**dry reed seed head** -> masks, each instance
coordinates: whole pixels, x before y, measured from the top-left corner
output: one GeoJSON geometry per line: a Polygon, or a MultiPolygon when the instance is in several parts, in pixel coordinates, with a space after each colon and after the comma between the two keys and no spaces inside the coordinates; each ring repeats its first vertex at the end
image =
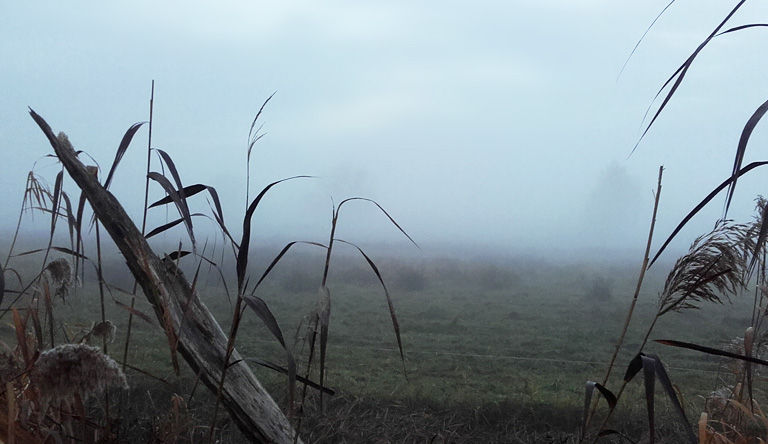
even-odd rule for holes
{"type": "Polygon", "coordinates": [[[104,354],[97,348],[82,344],[63,344],[41,353],[30,374],[31,386],[36,390],[41,401],[39,406],[41,413],[45,412],[50,405],[56,405],[62,402],[72,402],[76,393],[83,399],[100,394],[110,387],[117,387],[128,388],[126,377],[116,362],[104,354]]]}
{"type": "Polygon", "coordinates": [[[689,308],[698,308],[698,303],[705,302],[723,303],[723,297],[730,302],[730,295],[735,295],[743,285],[748,266],[748,259],[754,244],[752,225],[736,224],[720,221],[710,233],[699,237],[693,242],[687,254],[677,260],[667,279],[663,290],[659,296],[660,314],[670,311],[679,311],[689,308]]]}
{"type": "Polygon", "coordinates": [[[60,144],[67,148],[74,150],[74,149],[67,135],[63,132],[59,132],[57,136],[57,138],[60,144]]]}
{"type": "Polygon", "coordinates": [[[113,342],[117,327],[110,320],[106,320],[95,324],[91,330],[90,335],[102,338],[109,341],[109,342],[113,342]]]}
{"type": "Polygon", "coordinates": [[[73,285],[72,269],[70,263],[64,257],[50,262],[46,267],[51,277],[55,295],[65,301],[69,295],[69,290],[73,285]]]}

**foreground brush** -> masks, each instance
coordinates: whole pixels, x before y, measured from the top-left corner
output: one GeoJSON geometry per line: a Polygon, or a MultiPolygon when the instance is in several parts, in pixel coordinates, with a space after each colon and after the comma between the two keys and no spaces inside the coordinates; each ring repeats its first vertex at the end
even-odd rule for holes
{"type": "Polygon", "coordinates": [[[170,326],[169,338],[174,340],[180,353],[205,384],[210,388],[219,390],[221,402],[228,410],[233,420],[249,440],[258,443],[288,443],[301,442],[293,431],[289,422],[246,364],[228,342],[228,338],[176,265],[173,260],[163,260],[154,253],[115,197],[102,186],[97,179],[79,159],[71,145],[62,143],[42,117],[30,110],[31,115],[49,140],[57,156],[89,202],[94,212],[121,252],[130,270],[154,308],[162,325],[170,326]],[[222,374],[224,368],[228,372],[225,379],[222,374]]]}
{"type": "MultiPolygon", "coordinates": [[[[753,224],[739,225],[720,220],[710,234],[696,239],[688,253],[676,262],[659,297],[658,310],[641,344],[639,352],[629,365],[620,390],[615,395],[603,384],[588,381],[582,430],[582,442],[588,437],[587,429],[594,415],[596,403],[590,408],[591,398],[596,389],[608,402],[610,408],[601,425],[594,434],[594,441],[604,436],[619,433],[605,427],[627,383],[642,369],[644,374],[649,425],[649,443],[655,443],[654,416],[654,383],[660,382],[678,413],[687,441],[691,443],[740,443],[765,442],[768,420],[753,397],[752,387],[753,379],[751,364],[767,365],[768,361],[762,361],[754,356],[760,346],[754,344],[754,338],[766,336],[758,331],[767,314],[765,293],[766,271],[765,243],[768,238],[768,207],[763,199],[758,198],[759,216],[753,224]],[[698,307],[705,302],[720,303],[745,289],[752,281],[756,281],[755,301],[751,323],[743,340],[741,354],[674,340],[657,340],[663,344],[744,361],[744,365],[739,367],[737,382],[729,386],[720,387],[708,397],[708,411],[702,414],[698,423],[699,436],[697,440],[659,356],[644,354],[643,349],[658,319],[664,314],[698,307]],[[711,410],[710,405],[722,404],[722,408],[711,410]],[[747,422],[753,429],[743,433],[747,422]]],[[[755,161],[743,167],[746,149],[755,128],[768,111],[768,101],[764,101],[752,114],[744,126],[738,141],[731,174],[696,205],[682,220],[660,247],[652,260],[644,259],[643,272],[652,266],[688,222],[719,194],[727,189],[724,208],[723,219],[727,216],[738,179],[756,168],[768,165],[768,161],[755,161]]],[[[662,98],[632,152],[636,149],[674,96],[696,58],[714,39],[748,29],[766,27],[765,23],[750,23],[727,27],[747,0],[740,0],[667,80],[657,93],[656,98],[662,98]]],[[[663,14],[675,1],[672,0],[659,15],[663,14]]]]}

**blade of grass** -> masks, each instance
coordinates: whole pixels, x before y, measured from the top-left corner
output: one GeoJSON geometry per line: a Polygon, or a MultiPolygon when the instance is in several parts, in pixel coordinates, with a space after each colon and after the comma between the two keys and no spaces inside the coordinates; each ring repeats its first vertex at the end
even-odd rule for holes
{"type": "Polygon", "coordinates": [[[691,444],[696,444],[697,440],[695,436],[691,425],[688,420],[682,405],[677,395],[677,393],[661,360],[657,355],[653,354],[646,355],[653,360],[655,368],[655,373],[658,378],[660,384],[664,390],[672,404],[678,416],[679,421],[685,431],[686,437],[691,444]]]}
{"type": "Polygon", "coordinates": [[[51,220],[50,235],[52,239],[54,233],[60,204],[62,181],[63,183],[63,170],[56,175],[53,195],[53,199],[51,209],[51,220]]]}
{"type": "Polygon", "coordinates": [[[287,352],[288,350],[284,337],[277,321],[273,314],[264,300],[256,296],[248,295],[244,295],[243,298],[247,306],[252,309],[255,314],[259,317],[272,334],[280,343],[287,352]]]}
{"type": "Polygon", "coordinates": [[[242,295],[247,306],[252,309],[282,346],[285,352],[288,365],[287,374],[289,381],[289,404],[291,407],[289,411],[292,416],[295,397],[295,389],[297,377],[297,366],[291,350],[287,345],[282,332],[276,319],[264,300],[258,297],[251,295],[242,295]]]}
{"type": "MultiPolygon", "coordinates": [[[[201,184],[196,184],[184,188],[184,194],[188,198],[197,194],[203,191],[208,191],[211,198],[214,204],[213,209],[214,218],[224,233],[235,246],[237,249],[237,245],[225,225],[223,212],[218,194],[214,187],[201,184]]],[[[148,208],[164,205],[173,202],[173,199],[169,195],[151,204],[148,208]]]]}
{"type": "Polygon", "coordinates": [[[655,380],[656,360],[646,355],[641,355],[644,379],[647,412],[648,416],[649,432],[649,444],[655,444],[655,414],[654,416],[655,408],[655,389],[655,380]]]}
{"type": "Polygon", "coordinates": [[[293,241],[288,243],[274,259],[270,263],[263,273],[259,280],[254,286],[250,294],[253,295],[257,289],[283,257],[289,250],[293,246],[297,244],[305,244],[317,246],[322,248],[327,249],[327,246],[316,242],[306,241],[293,241]]]}
{"type": "Polygon", "coordinates": [[[649,263],[648,268],[652,266],[666,248],[687,223],[702,209],[718,194],[728,186],[735,177],[740,177],[752,170],[758,167],[768,164],[768,161],[761,161],[757,162],[753,162],[742,169],[734,176],[730,177],[724,181],[704,198],[693,210],[688,213],[673,231],[671,235],[667,238],[649,263]]]}
{"type": "MultiPolygon", "coordinates": [[[[199,184],[195,184],[183,188],[183,194],[188,198],[193,196],[209,188],[205,185],[199,184]]],[[[148,208],[153,208],[158,206],[164,205],[175,202],[169,194],[163,198],[156,201],[148,206],[148,208]]],[[[180,196],[182,192],[177,191],[180,196]]]]}
{"type": "Polygon", "coordinates": [[[737,175],[741,168],[748,142],[756,126],[768,110],[768,99],[756,110],[747,122],[742,131],[737,147],[732,173],[732,180],[728,186],[728,192],[725,203],[724,218],[726,218],[735,190],[738,177],[737,175]]]}
{"type": "Polygon", "coordinates": [[[154,327],[161,328],[153,319],[153,318],[137,309],[134,307],[129,306],[123,303],[116,299],[113,299],[113,301],[118,307],[123,309],[127,311],[133,315],[138,317],[154,327]]]}
{"type": "Polygon", "coordinates": [[[597,389],[604,397],[608,403],[610,409],[614,409],[616,405],[617,399],[613,393],[602,385],[593,381],[587,381],[586,386],[582,425],[581,428],[581,440],[583,441],[585,437],[587,428],[590,409],[590,403],[591,405],[594,390],[597,389]]]}
{"type": "Polygon", "coordinates": [[[385,284],[382,276],[378,268],[371,258],[358,246],[352,243],[339,239],[335,239],[338,241],[355,247],[363,256],[378,279],[384,291],[388,306],[388,307],[397,341],[404,373],[407,381],[407,372],[405,362],[399,323],[395,311],[394,305],[390,294],[385,284]]]}
{"type": "Polygon", "coordinates": [[[190,212],[186,200],[183,196],[183,192],[181,193],[177,191],[166,177],[161,174],[154,172],[150,172],[148,176],[150,179],[154,180],[162,186],[165,191],[173,200],[183,220],[194,249],[196,243],[195,240],[193,227],[190,212]]]}
{"type": "Polygon", "coordinates": [[[263,198],[270,189],[276,185],[286,181],[302,178],[312,178],[312,176],[300,175],[302,176],[295,176],[279,180],[271,183],[265,187],[250,204],[246,212],[243,222],[243,233],[237,257],[236,266],[238,285],[238,290],[241,295],[245,291],[243,285],[245,278],[245,272],[247,268],[251,236],[251,224],[252,216],[263,198]]]}
{"type": "Polygon", "coordinates": [[[617,78],[621,76],[626,67],[643,40],[655,24],[666,11],[676,0],[671,0],[654,19],[644,32],[630,53],[622,67],[617,78]]]}
{"type": "Polygon", "coordinates": [[[124,135],[116,152],[115,158],[113,162],[106,180],[103,187],[108,190],[115,172],[118,166],[129,146],[135,134],[141,126],[148,122],[139,122],[134,124],[128,129],[124,135]]]}
{"type": "Polygon", "coordinates": [[[369,202],[375,205],[390,221],[394,225],[412,244],[418,248],[420,248],[418,245],[405,231],[395,220],[380,204],[373,200],[368,198],[358,197],[354,197],[346,199],[339,204],[339,210],[344,203],[357,200],[369,202]]]}
{"type": "Polygon", "coordinates": [[[87,260],[88,257],[80,253],[75,252],[70,249],[65,247],[51,246],[52,247],[30,250],[26,251],[17,254],[12,257],[21,257],[27,255],[43,252],[50,250],[58,251],[65,254],[71,255],[78,258],[87,260]]]}
{"type": "MultiPolygon", "coordinates": [[[[289,374],[289,370],[285,368],[267,361],[262,360],[257,358],[248,358],[247,361],[255,363],[259,365],[273,370],[283,374],[287,375],[289,374]]],[[[322,386],[315,382],[298,375],[296,375],[297,381],[303,384],[305,384],[315,389],[323,392],[329,395],[335,395],[335,390],[322,386]]]]}
{"type": "Polygon", "coordinates": [[[681,341],[661,339],[662,340],[653,340],[660,344],[692,350],[716,356],[721,356],[736,359],[761,365],[768,366],[768,361],[757,358],[751,356],[747,356],[736,353],[726,351],[691,343],[681,341]]]}
{"type": "Polygon", "coordinates": [[[640,142],[643,139],[675,93],[682,82],[688,70],[697,56],[704,48],[720,31],[731,18],[747,0],[741,0],[711,33],[694,51],[686,60],[665,83],[656,95],[657,98],[665,88],[674,80],[674,82],[657,110],[630,154],[634,153],[640,142]]]}

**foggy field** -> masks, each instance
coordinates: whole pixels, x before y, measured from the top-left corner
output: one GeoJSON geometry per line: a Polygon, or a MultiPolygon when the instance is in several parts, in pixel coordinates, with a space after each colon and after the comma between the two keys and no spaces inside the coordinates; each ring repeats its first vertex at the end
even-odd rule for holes
{"type": "MultiPolygon", "coordinates": [[[[301,432],[309,442],[339,442],[343,437],[357,443],[368,428],[375,427],[392,441],[426,442],[435,435],[446,442],[515,442],[546,441],[546,436],[575,436],[580,426],[586,380],[601,380],[632,296],[637,270],[629,261],[620,265],[558,264],[529,258],[470,262],[459,258],[419,259],[379,259],[381,272],[393,295],[404,344],[408,379],[404,377],[386,301],[372,274],[357,258],[339,257],[328,284],[334,298],[328,350],[327,385],[339,391],[335,397],[326,397],[326,415],[317,413],[317,395],[310,395],[301,432]]],[[[127,371],[133,400],[152,392],[151,401],[162,410],[174,392],[187,399],[194,384],[194,375],[185,369],[180,379],[173,375],[165,337],[160,330],[141,322],[135,326],[130,364],[171,383],[171,388],[136,371],[127,371]]],[[[314,308],[320,262],[300,255],[277,267],[260,291],[290,341],[304,317],[314,308]]],[[[659,323],[652,337],[696,342],[717,347],[740,335],[750,323],[749,301],[737,300],[733,306],[707,306],[702,310],[669,315],[659,323]]],[[[703,409],[703,398],[717,387],[718,359],[651,343],[645,351],[660,354],[684,396],[691,418],[703,409]]],[[[256,357],[284,366],[284,352],[259,320],[249,312],[243,321],[237,347],[245,359],[256,357]]],[[[666,269],[650,272],[627,341],[627,352],[619,356],[617,375],[622,375],[655,311],[657,295],[666,269]]],[[[90,283],[65,305],[57,304],[56,314],[72,337],[99,319],[94,288],[90,283]]],[[[613,425],[628,430],[643,430],[645,415],[641,381],[633,381],[613,425]]],[[[215,276],[209,273],[199,284],[201,296],[223,322],[229,318],[230,305],[215,276]]],[[[256,375],[284,407],[287,386],[285,376],[254,364],[256,375]]],[[[111,306],[109,317],[119,328],[109,349],[116,358],[122,355],[127,312],[111,306]]],[[[189,408],[199,418],[206,418],[211,396],[199,386],[189,408]]],[[[235,443],[238,435],[231,424],[223,428],[235,443]]],[[[668,406],[663,402],[657,408],[664,418],[668,406]]],[[[138,437],[150,433],[136,425],[138,437]]],[[[151,315],[145,302],[136,307],[151,315]]],[[[6,327],[4,335],[13,335],[13,329],[6,327]]]]}
{"type": "Polygon", "coordinates": [[[768,199],[764,199],[767,160],[752,147],[765,145],[766,97],[763,52],[768,2],[544,2],[185,2],[178,4],[136,0],[89,5],[8,3],[0,17],[0,82],[0,148],[4,166],[0,174],[0,443],[79,444],[347,444],[603,444],[747,444],[768,442],[766,371],[768,363],[768,199]]]}

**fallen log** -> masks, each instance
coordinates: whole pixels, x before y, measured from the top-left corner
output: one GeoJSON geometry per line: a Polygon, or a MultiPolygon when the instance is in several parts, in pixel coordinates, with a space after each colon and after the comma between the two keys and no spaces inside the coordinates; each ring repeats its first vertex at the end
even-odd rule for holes
{"type": "MultiPolygon", "coordinates": [[[[116,198],[100,184],[96,176],[77,158],[77,154],[69,143],[56,137],[46,121],[31,109],[30,114],[45,134],[62,164],[88,200],[95,214],[125,258],[128,267],[154,309],[161,325],[172,324],[173,334],[177,341],[179,353],[210,390],[216,393],[224,366],[227,344],[227,336],[206,306],[193,290],[181,271],[172,260],[163,260],[155,254],[116,198]]],[[[252,442],[284,444],[302,442],[295,437],[289,421],[238,353],[233,351],[222,392],[221,401],[238,427],[252,442]]]]}

